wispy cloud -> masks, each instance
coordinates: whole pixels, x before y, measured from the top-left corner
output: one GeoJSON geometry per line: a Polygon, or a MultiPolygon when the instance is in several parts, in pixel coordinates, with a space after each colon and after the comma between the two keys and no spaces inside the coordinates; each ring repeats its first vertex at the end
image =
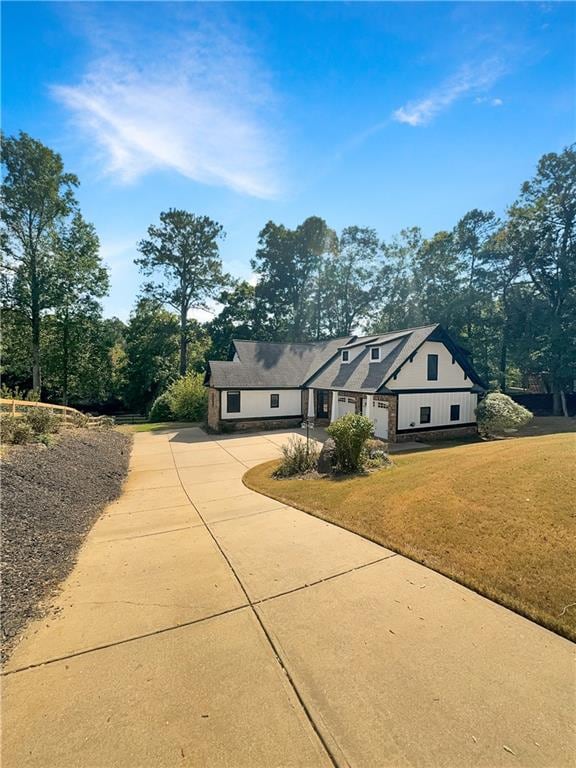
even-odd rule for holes
{"type": "Polygon", "coordinates": [[[275,197],[279,193],[277,148],[268,122],[273,97],[265,77],[246,50],[222,34],[196,33],[163,42],[156,37],[153,50],[105,50],[93,60],[84,76],[77,84],[52,86],[53,95],[71,111],[75,124],[98,148],[104,172],[124,183],[133,182],[151,171],[169,169],[197,182],[226,187],[241,193],[263,198],[275,197]]]}
{"type": "Polygon", "coordinates": [[[435,89],[428,95],[420,100],[409,102],[393,112],[393,119],[398,122],[407,124],[414,127],[428,124],[439,114],[449,108],[454,102],[468,94],[476,93],[488,90],[504,73],[504,66],[498,58],[490,58],[477,65],[466,65],[435,89]]]}

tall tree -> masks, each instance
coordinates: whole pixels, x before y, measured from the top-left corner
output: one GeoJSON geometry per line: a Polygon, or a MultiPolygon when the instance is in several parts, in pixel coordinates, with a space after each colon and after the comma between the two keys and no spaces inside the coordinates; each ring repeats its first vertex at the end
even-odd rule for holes
{"type": "Polygon", "coordinates": [[[3,208],[1,216],[5,256],[3,267],[12,274],[9,283],[15,303],[26,316],[31,327],[31,351],[33,388],[40,391],[41,385],[40,352],[41,318],[43,310],[50,306],[50,292],[52,285],[52,261],[50,251],[50,235],[56,224],[70,214],[76,206],[73,190],[79,183],[76,176],[65,172],[61,156],[21,131],[18,137],[3,138],[1,154],[4,179],[2,183],[3,208]]]}
{"type": "Polygon", "coordinates": [[[207,303],[216,297],[229,278],[222,272],[222,263],[219,255],[218,240],[224,235],[222,226],[206,216],[197,216],[184,210],[170,209],[160,214],[160,226],[152,225],[147,230],[148,238],[140,241],[137,248],[143,256],[135,260],[145,275],[156,279],[143,286],[146,294],[176,309],[179,315],[180,333],[180,374],[185,375],[187,371],[188,327],[188,315],[192,309],[207,309],[207,303]]]}
{"type": "Polygon", "coordinates": [[[208,351],[208,359],[226,360],[233,338],[248,339],[256,338],[255,288],[246,281],[239,281],[232,289],[222,292],[218,300],[223,309],[205,326],[212,343],[208,351]]]}
{"type": "Polygon", "coordinates": [[[67,403],[72,346],[71,333],[73,325],[81,318],[85,318],[89,315],[98,319],[101,310],[97,300],[108,294],[109,284],[108,272],[102,264],[99,254],[99,241],[93,225],[86,222],[80,213],[76,213],[70,223],[59,226],[52,239],[54,280],[53,293],[53,304],[55,308],[55,317],[60,333],[61,355],[61,389],[63,404],[67,403]]]}
{"type": "Polygon", "coordinates": [[[323,219],[314,216],[307,219],[293,231],[270,220],[259,235],[259,247],[251,263],[254,270],[261,277],[256,289],[257,312],[267,317],[275,339],[297,342],[317,337],[317,314],[314,308],[320,300],[318,278],[323,258],[334,251],[336,236],[323,219]]]}
{"type": "Polygon", "coordinates": [[[381,245],[381,266],[379,274],[379,280],[382,290],[374,309],[373,315],[367,323],[367,327],[370,332],[385,332],[414,326],[423,321],[416,302],[414,280],[414,262],[423,242],[422,231],[417,227],[410,227],[402,230],[388,242],[381,245]]]}
{"type": "Polygon", "coordinates": [[[576,309],[576,144],[559,153],[546,154],[540,160],[534,178],[523,184],[520,197],[509,211],[509,235],[516,251],[537,292],[545,301],[548,309],[547,326],[549,337],[548,364],[554,398],[554,414],[566,413],[564,392],[573,381],[576,373],[573,338],[574,316],[576,309]]]}
{"type": "Polygon", "coordinates": [[[132,313],[127,327],[125,341],[126,367],[125,374],[126,388],[124,396],[128,407],[141,411],[149,407],[155,398],[178,376],[179,362],[179,320],[177,315],[166,310],[157,300],[141,297],[132,313]]]}
{"type": "Polygon", "coordinates": [[[328,335],[339,336],[349,335],[370,312],[377,300],[382,286],[379,261],[380,243],[375,230],[367,227],[350,226],[343,230],[337,242],[336,253],[325,261],[323,276],[325,286],[323,306],[318,302],[329,326],[328,335]]]}

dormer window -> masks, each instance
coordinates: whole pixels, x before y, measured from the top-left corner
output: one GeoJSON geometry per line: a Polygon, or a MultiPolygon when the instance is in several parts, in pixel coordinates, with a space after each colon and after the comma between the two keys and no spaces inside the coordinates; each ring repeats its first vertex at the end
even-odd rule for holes
{"type": "Polygon", "coordinates": [[[341,354],[341,360],[346,363],[349,362],[349,351],[347,350],[343,350],[341,354]]]}
{"type": "Polygon", "coordinates": [[[370,358],[372,362],[381,360],[380,359],[380,348],[378,347],[375,347],[371,348],[371,354],[370,358]]]}

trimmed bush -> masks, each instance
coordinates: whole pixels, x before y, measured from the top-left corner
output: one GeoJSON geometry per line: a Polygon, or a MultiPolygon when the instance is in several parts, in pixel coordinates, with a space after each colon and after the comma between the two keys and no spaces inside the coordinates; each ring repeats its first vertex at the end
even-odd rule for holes
{"type": "Polygon", "coordinates": [[[373,437],[374,428],[372,422],[365,416],[348,412],[329,426],[326,431],[334,439],[336,450],[336,466],[340,472],[351,473],[360,471],[363,466],[363,459],[366,442],[373,437]]]}
{"type": "Polygon", "coordinates": [[[508,396],[501,393],[490,393],[480,402],[476,410],[479,433],[484,437],[494,437],[509,429],[517,429],[529,423],[534,415],[527,409],[517,403],[508,396]]]}
{"type": "Polygon", "coordinates": [[[175,420],[182,421],[200,422],[204,421],[207,417],[208,392],[203,383],[204,378],[202,374],[188,374],[187,376],[179,378],[171,384],[167,391],[169,397],[169,401],[175,420]]]}
{"type": "Polygon", "coordinates": [[[319,456],[319,449],[315,441],[310,441],[308,445],[306,440],[299,439],[293,436],[281,448],[283,456],[280,466],[274,471],[274,476],[278,478],[283,478],[306,473],[316,468],[319,456]]]}
{"type": "Polygon", "coordinates": [[[161,422],[174,420],[174,414],[173,414],[170,402],[169,392],[166,392],[157,397],[152,406],[148,417],[150,422],[161,422]]]}

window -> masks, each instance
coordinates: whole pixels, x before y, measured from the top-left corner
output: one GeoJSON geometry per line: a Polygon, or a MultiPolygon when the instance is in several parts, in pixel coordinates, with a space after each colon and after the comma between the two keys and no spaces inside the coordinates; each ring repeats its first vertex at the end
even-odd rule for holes
{"type": "Polygon", "coordinates": [[[374,361],[379,361],[380,359],[380,349],[378,348],[371,348],[371,360],[374,361]]]}
{"type": "Polygon", "coordinates": [[[349,352],[348,350],[344,350],[343,352],[342,350],[342,357],[341,355],[342,362],[348,362],[349,360],[349,352]]]}
{"type": "Polygon", "coordinates": [[[450,406],[450,420],[452,421],[456,421],[460,420],[460,405],[458,404],[454,404],[450,406]]]}
{"type": "Polygon", "coordinates": [[[377,401],[377,407],[380,408],[386,408],[388,407],[388,403],[381,401],[377,401]]]}
{"type": "Polygon", "coordinates": [[[279,406],[279,394],[271,394],[270,397],[270,408],[278,408],[279,406]]]}
{"type": "Polygon", "coordinates": [[[240,391],[227,391],[227,413],[240,413],[240,391]]]}
{"type": "Polygon", "coordinates": [[[429,354],[427,358],[427,379],[430,381],[436,381],[438,378],[438,354],[429,354]]]}
{"type": "Polygon", "coordinates": [[[420,424],[427,424],[431,422],[431,407],[420,407],[420,424]]]}

